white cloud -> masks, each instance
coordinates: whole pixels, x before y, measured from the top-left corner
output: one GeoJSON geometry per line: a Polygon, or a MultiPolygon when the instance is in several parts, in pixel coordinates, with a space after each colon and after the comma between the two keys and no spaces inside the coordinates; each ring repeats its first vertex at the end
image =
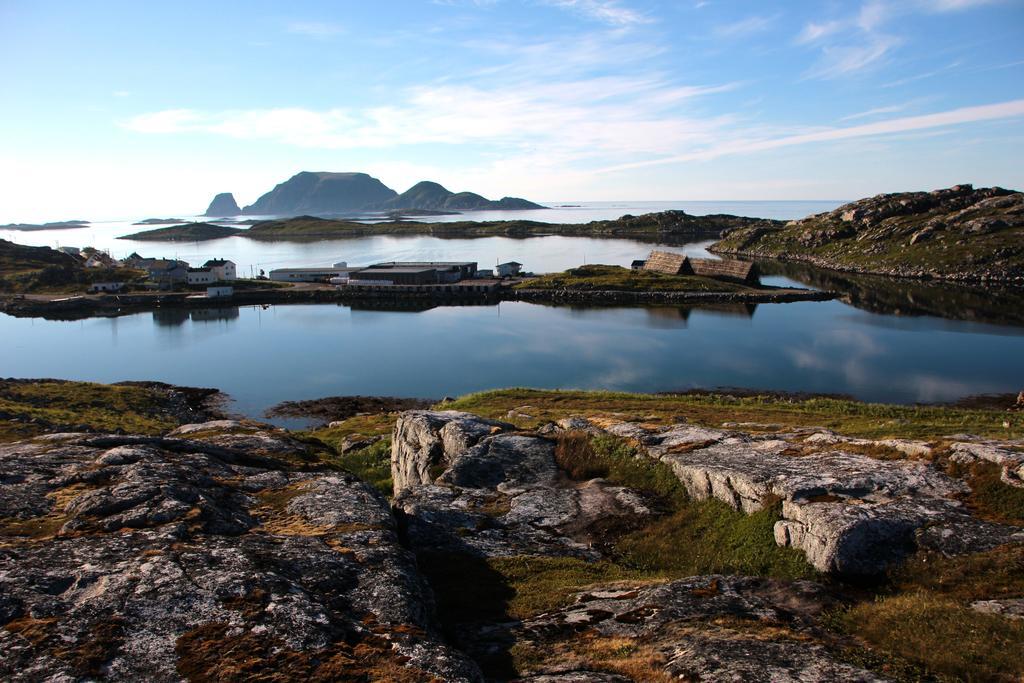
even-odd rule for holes
{"type": "Polygon", "coordinates": [[[874,108],[848,115],[838,119],[841,121],[846,121],[864,118],[869,118],[880,115],[896,113],[904,111],[913,105],[919,102],[920,99],[900,104],[874,108]]]}
{"type": "Polygon", "coordinates": [[[802,44],[813,43],[836,33],[843,28],[843,22],[837,21],[828,21],[820,23],[813,22],[806,24],[802,32],[797,38],[797,43],[802,44]]]}
{"type": "Polygon", "coordinates": [[[563,160],[610,154],[651,154],[704,139],[729,122],[729,117],[686,117],[679,108],[690,100],[731,89],[735,85],[679,86],[658,78],[605,77],[560,82],[520,89],[502,86],[442,85],[410,89],[399,103],[360,109],[327,109],[281,108],[209,112],[187,109],[177,109],[141,114],[122,123],[129,130],[150,134],[197,133],[221,135],[241,140],[267,140],[301,147],[331,149],[383,148],[407,145],[485,143],[493,146],[522,149],[543,145],[547,154],[563,160]]]}
{"type": "Polygon", "coordinates": [[[810,78],[830,79],[858,73],[881,62],[901,41],[894,36],[882,34],[871,34],[853,44],[827,46],[822,49],[822,57],[818,64],[807,73],[810,78]]]}

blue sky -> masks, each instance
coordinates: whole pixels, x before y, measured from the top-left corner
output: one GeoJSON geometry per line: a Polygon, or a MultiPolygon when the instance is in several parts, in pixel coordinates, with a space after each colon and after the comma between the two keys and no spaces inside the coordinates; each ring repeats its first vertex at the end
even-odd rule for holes
{"type": "Polygon", "coordinates": [[[493,196],[512,194],[538,200],[838,199],[963,183],[1024,188],[1024,0],[869,0],[862,2],[746,2],[719,0],[439,0],[372,2],[69,2],[0,0],[0,184],[4,189],[0,220],[101,219],[199,211],[217,191],[232,191],[243,205],[299,170],[367,171],[399,191],[424,178],[493,196]]]}

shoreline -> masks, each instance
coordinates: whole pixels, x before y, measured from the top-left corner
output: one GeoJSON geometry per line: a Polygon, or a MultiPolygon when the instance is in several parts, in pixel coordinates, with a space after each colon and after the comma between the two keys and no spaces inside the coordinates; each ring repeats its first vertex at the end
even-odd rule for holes
{"type": "Polygon", "coordinates": [[[76,320],[94,317],[114,317],[163,309],[185,309],[233,306],[293,304],[429,304],[437,306],[476,305],[495,305],[503,301],[520,301],[528,303],[558,303],[604,305],[665,305],[734,303],[749,304],[832,300],[842,296],[836,292],[793,288],[738,292],[560,290],[515,289],[505,283],[494,291],[484,292],[461,291],[349,291],[339,288],[309,288],[240,290],[228,297],[207,298],[193,297],[193,293],[64,295],[42,298],[38,295],[0,295],[0,313],[21,318],[42,318],[52,320],[76,320]]]}
{"type": "Polygon", "coordinates": [[[984,284],[993,284],[1024,288],[1024,276],[1006,277],[997,274],[985,273],[943,273],[921,269],[894,269],[884,270],[852,265],[841,265],[824,258],[804,254],[770,255],[748,250],[716,249],[714,244],[706,248],[710,253],[720,256],[737,257],[758,262],[800,263],[809,265],[822,270],[850,274],[879,276],[899,280],[927,281],[946,283],[957,285],[984,284]]]}

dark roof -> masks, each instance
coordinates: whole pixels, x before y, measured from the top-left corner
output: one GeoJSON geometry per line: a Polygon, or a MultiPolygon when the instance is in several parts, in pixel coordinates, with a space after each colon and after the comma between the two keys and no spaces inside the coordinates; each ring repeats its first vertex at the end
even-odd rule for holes
{"type": "Polygon", "coordinates": [[[500,264],[498,264],[500,268],[500,266],[521,266],[524,264],[516,262],[512,261],[513,262],[508,262],[500,264]]]}
{"type": "Polygon", "coordinates": [[[398,273],[427,273],[434,272],[437,268],[412,266],[413,267],[385,267],[383,268],[372,266],[358,271],[357,272],[361,274],[379,274],[384,275],[398,273]]]}
{"type": "Polygon", "coordinates": [[[231,263],[230,261],[222,259],[212,259],[207,261],[204,265],[206,267],[218,267],[226,265],[227,263],[231,263]]]}
{"type": "Polygon", "coordinates": [[[391,262],[382,262],[371,265],[370,267],[377,268],[388,268],[401,267],[406,268],[413,267],[430,268],[453,267],[463,267],[476,266],[477,262],[439,262],[413,261],[407,262],[393,261],[391,262]]]}

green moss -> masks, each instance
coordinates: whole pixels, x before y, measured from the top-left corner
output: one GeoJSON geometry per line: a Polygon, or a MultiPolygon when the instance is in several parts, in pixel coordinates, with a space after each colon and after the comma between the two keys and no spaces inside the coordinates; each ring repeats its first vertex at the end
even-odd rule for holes
{"type": "Polygon", "coordinates": [[[648,271],[637,271],[617,266],[596,264],[578,267],[559,273],[549,274],[527,280],[515,286],[520,289],[563,290],[638,291],[669,291],[724,292],[748,291],[754,288],[715,279],[696,276],[676,276],[648,271]]]}
{"type": "Polygon", "coordinates": [[[391,475],[391,442],[390,437],[379,441],[366,448],[336,457],[335,463],[354,474],[364,481],[370,484],[389,497],[393,492],[393,483],[391,475]]]}

